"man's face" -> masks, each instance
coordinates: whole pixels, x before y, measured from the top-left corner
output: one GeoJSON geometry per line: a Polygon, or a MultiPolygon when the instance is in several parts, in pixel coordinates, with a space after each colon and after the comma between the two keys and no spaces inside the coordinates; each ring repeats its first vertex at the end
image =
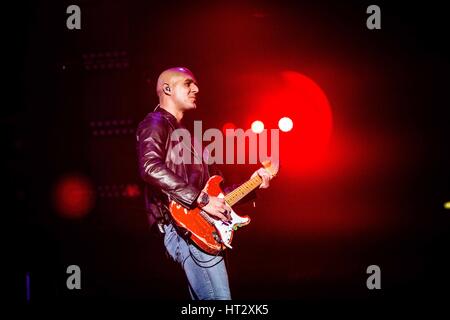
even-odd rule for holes
{"type": "Polygon", "coordinates": [[[184,111],[194,109],[196,108],[196,96],[199,90],[197,83],[192,74],[182,73],[173,79],[172,90],[172,98],[176,104],[180,109],[184,111]]]}

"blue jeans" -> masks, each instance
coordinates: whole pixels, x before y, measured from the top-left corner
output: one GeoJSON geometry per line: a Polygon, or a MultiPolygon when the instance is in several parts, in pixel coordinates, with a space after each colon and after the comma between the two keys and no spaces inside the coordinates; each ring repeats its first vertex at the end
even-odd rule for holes
{"type": "Polygon", "coordinates": [[[201,250],[193,244],[188,242],[178,234],[174,226],[170,224],[164,226],[165,235],[164,236],[164,244],[169,255],[174,261],[181,265],[186,275],[188,282],[190,295],[193,300],[231,300],[228,278],[224,257],[220,255],[211,255],[201,250]]]}

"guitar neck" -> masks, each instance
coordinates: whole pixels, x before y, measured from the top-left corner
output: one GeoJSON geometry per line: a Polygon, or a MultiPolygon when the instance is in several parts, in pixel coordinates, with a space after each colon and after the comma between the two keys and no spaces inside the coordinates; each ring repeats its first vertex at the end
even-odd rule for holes
{"type": "Polygon", "coordinates": [[[262,183],[262,178],[258,175],[255,176],[255,177],[249,180],[225,196],[225,200],[231,207],[235,204],[256,188],[262,183]]]}

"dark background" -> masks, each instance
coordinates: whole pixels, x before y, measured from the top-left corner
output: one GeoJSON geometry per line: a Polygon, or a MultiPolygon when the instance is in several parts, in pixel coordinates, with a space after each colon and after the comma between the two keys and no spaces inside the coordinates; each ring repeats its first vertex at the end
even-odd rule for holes
{"type": "MultiPolygon", "coordinates": [[[[227,255],[232,293],[235,299],[330,301],[434,300],[447,297],[449,264],[446,260],[450,213],[442,204],[450,199],[449,176],[448,60],[446,13],[437,3],[381,3],[382,30],[369,30],[365,27],[367,2],[330,3],[325,1],[298,4],[286,2],[171,2],[155,4],[145,1],[46,1],[22,2],[5,10],[5,69],[9,70],[7,93],[2,110],[4,212],[8,239],[5,243],[11,254],[4,263],[12,269],[6,276],[13,289],[7,294],[13,301],[25,304],[25,274],[31,275],[31,302],[126,301],[180,300],[189,298],[181,271],[165,257],[161,241],[148,230],[142,197],[100,196],[103,186],[136,184],[141,187],[135,155],[134,128],[157,103],[153,84],[161,70],[173,66],[187,66],[197,75],[200,85],[200,107],[187,120],[202,119],[205,127],[220,127],[228,120],[243,128],[261,115],[244,103],[248,93],[245,75],[274,75],[283,70],[294,70],[314,80],[327,95],[333,116],[333,128],[327,162],[308,174],[294,166],[301,157],[298,150],[288,150],[280,155],[287,164],[269,190],[260,192],[255,210],[249,205],[240,212],[254,211],[252,224],[235,236],[233,251],[227,255]],[[77,219],[62,218],[54,208],[51,195],[57,181],[69,172],[88,177],[95,189],[95,205],[87,216],[77,219]],[[91,53],[118,52],[120,66],[87,71],[86,63],[91,53]],[[92,123],[114,119],[123,120],[124,133],[95,137],[92,123]],[[65,288],[66,268],[73,263],[82,269],[82,291],[70,291],[65,288]],[[366,288],[366,267],[372,264],[380,265],[382,289],[371,291],[366,288]],[[81,30],[66,29],[66,7],[72,3],[81,6],[81,30]]],[[[247,178],[258,166],[223,166],[225,176],[237,181],[247,178]]],[[[284,139],[296,140],[295,131],[284,139]]]]}

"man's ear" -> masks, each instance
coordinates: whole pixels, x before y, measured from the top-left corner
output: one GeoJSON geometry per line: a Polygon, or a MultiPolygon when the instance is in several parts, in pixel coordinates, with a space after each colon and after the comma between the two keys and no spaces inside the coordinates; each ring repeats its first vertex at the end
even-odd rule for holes
{"type": "Polygon", "coordinates": [[[163,90],[166,95],[171,95],[171,91],[170,86],[166,83],[164,83],[163,86],[163,90]]]}

